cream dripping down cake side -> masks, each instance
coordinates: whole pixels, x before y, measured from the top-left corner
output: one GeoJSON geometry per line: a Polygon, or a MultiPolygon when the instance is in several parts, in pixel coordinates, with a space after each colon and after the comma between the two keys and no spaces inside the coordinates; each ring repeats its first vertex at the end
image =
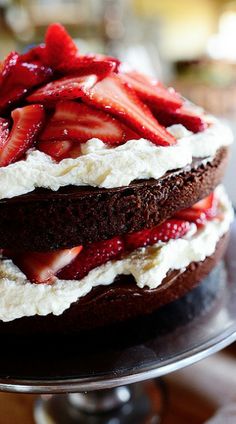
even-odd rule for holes
{"type": "Polygon", "coordinates": [[[44,42],[22,55],[12,51],[0,65],[0,238],[1,242],[0,275],[0,332],[61,332],[76,331],[102,326],[151,312],[185,294],[207,275],[224,254],[230,225],[233,219],[233,209],[221,182],[226,168],[232,136],[230,130],[218,120],[185,100],[171,88],[166,88],[158,81],[131,69],[115,58],[97,54],[82,55],[61,24],[53,24],[48,27],[44,42]]]}

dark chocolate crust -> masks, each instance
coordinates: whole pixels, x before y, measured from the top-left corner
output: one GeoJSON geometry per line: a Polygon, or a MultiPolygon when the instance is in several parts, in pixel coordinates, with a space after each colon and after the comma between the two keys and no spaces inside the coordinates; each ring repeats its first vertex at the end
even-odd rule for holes
{"type": "Polygon", "coordinates": [[[225,252],[229,238],[228,233],[219,240],[213,255],[200,262],[192,262],[183,272],[179,271],[172,271],[158,288],[150,290],[145,288],[143,289],[138,288],[132,276],[118,276],[113,284],[107,287],[101,286],[93,290],[87,295],[75,303],[60,316],[55,316],[51,314],[44,316],[25,317],[9,322],[0,322],[0,334],[16,334],[20,335],[35,334],[69,334],[104,326],[123,321],[139,316],[145,315],[150,313],[169,303],[178,299],[194,288],[213,268],[223,256],[225,252]]]}
{"type": "Polygon", "coordinates": [[[159,224],[173,215],[175,211],[188,207],[209,194],[221,182],[227,163],[229,149],[225,147],[218,150],[214,158],[207,160],[194,160],[192,164],[180,170],[169,172],[157,181],[153,179],[136,181],[125,187],[110,189],[102,189],[90,187],[65,187],[56,192],[43,189],[38,189],[28,194],[0,201],[0,233],[1,247],[23,251],[48,251],[92,242],[104,239],[109,239],[117,235],[133,232],[159,224]]]}

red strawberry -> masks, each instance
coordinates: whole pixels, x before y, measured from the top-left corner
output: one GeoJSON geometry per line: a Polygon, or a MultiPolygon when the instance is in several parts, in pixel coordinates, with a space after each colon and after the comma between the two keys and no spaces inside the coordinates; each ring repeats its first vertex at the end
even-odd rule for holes
{"type": "Polygon", "coordinates": [[[11,52],[6,58],[4,62],[3,63],[1,75],[1,79],[3,80],[4,79],[11,73],[13,67],[14,68],[16,64],[17,63],[18,63],[19,58],[19,54],[16,52],[11,52]]]}
{"type": "Polygon", "coordinates": [[[9,121],[5,119],[1,118],[0,119],[0,150],[6,144],[9,134],[9,121]]]}
{"type": "Polygon", "coordinates": [[[191,222],[197,223],[195,224],[200,227],[206,223],[206,221],[215,218],[218,214],[218,201],[213,192],[210,195],[196,203],[190,208],[185,209],[177,212],[175,215],[177,217],[188,220],[191,222]]]}
{"type": "Polygon", "coordinates": [[[185,126],[189,130],[195,133],[205,130],[207,128],[207,124],[202,116],[198,115],[184,107],[182,107],[173,111],[165,109],[158,109],[154,107],[153,110],[154,114],[160,123],[165,126],[170,126],[174,124],[181,124],[185,126]]]}
{"type": "Polygon", "coordinates": [[[79,75],[96,74],[99,78],[100,79],[105,77],[113,71],[115,70],[116,66],[115,62],[109,61],[105,61],[99,60],[101,61],[90,60],[90,63],[79,63],[78,68],[75,63],[71,64],[71,69],[70,73],[74,72],[79,75]]]}
{"type": "Polygon", "coordinates": [[[207,219],[206,214],[206,213],[201,210],[199,210],[191,208],[186,208],[188,209],[181,210],[175,213],[175,218],[186,220],[194,223],[199,227],[203,226],[205,224],[207,219]]]}
{"type": "Polygon", "coordinates": [[[13,87],[9,90],[7,89],[7,85],[2,89],[0,89],[0,113],[5,113],[11,106],[11,108],[15,107],[18,102],[23,98],[24,98],[27,93],[27,89],[23,87],[13,87]]]}
{"type": "Polygon", "coordinates": [[[45,65],[47,61],[46,60],[46,47],[44,43],[41,44],[36,46],[32,48],[28,51],[20,56],[21,63],[22,62],[33,63],[38,64],[45,65]]]}
{"type": "Polygon", "coordinates": [[[42,105],[31,105],[16,109],[12,113],[13,127],[7,140],[4,144],[0,149],[0,166],[6,166],[11,163],[22,157],[22,156],[33,144],[42,127],[44,120],[44,110],[42,105]]]}
{"type": "Polygon", "coordinates": [[[146,229],[135,233],[127,234],[124,238],[125,244],[129,250],[134,250],[138,248],[143,246],[152,245],[159,241],[166,242],[171,239],[176,239],[182,237],[189,231],[190,227],[189,222],[181,220],[174,219],[170,219],[159,225],[150,229],[146,229]]]}
{"type": "Polygon", "coordinates": [[[105,77],[110,73],[116,69],[117,63],[112,60],[99,60],[91,56],[76,56],[64,63],[60,68],[60,72],[67,74],[73,74],[78,76],[82,75],[95,74],[101,79],[105,77]]]}
{"type": "Polygon", "coordinates": [[[0,78],[0,112],[4,111],[10,104],[14,102],[19,98],[26,92],[25,88],[21,87],[14,87],[6,85],[6,80],[8,76],[12,74],[12,68],[14,69],[15,66],[19,59],[19,54],[15,52],[11,52],[7,57],[3,63],[0,78]]]}
{"type": "Polygon", "coordinates": [[[81,154],[81,148],[80,144],[76,143],[73,143],[73,145],[67,155],[67,158],[74,158],[74,159],[80,156],[81,154]]]}
{"type": "Polygon", "coordinates": [[[24,62],[20,63],[17,63],[13,71],[14,73],[11,79],[13,85],[18,86],[24,86],[25,88],[29,88],[37,86],[49,80],[52,75],[52,69],[43,65],[36,64],[24,62]]]}
{"type": "Polygon", "coordinates": [[[170,145],[175,143],[175,138],[160,125],[153,116],[148,107],[141,102],[134,91],[125,85],[117,75],[113,73],[101,81],[97,82],[94,87],[84,90],[86,95],[84,100],[92,104],[96,107],[112,114],[118,117],[138,133],[142,136],[147,138],[158,145],[170,145]]]}
{"type": "Polygon", "coordinates": [[[44,141],[40,141],[37,146],[38,150],[39,150],[45,153],[50,156],[57,161],[61,161],[62,159],[69,158],[76,158],[80,156],[81,155],[81,151],[80,144],[74,142],[69,140],[46,140],[44,141]]]}
{"type": "Polygon", "coordinates": [[[120,64],[121,66],[121,61],[117,58],[112,56],[108,56],[103,54],[97,54],[99,53],[93,54],[95,53],[90,53],[83,57],[91,58],[97,61],[106,61],[113,62],[116,66],[114,72],[117,72],[119,68],[120,64]]]}
{"type": "Polygon", "coordinates": [[[72,148],[73,148],[74,144],[72,141],[66,140],[47,140],[43,141],[40,141],[37,146],[38,150],[39,150],[45,153],[50,156],[54,159],[58,161],[59,161],[65,158],[69,157],[69,153],[72,148]]]}
{"type": "Polygon", "coordinates": [[[81,76],[77,77],[77,76],[64,77],[58,80],[49,83],[38,89],[28,96],[27,101],[31,103],[49,103],[60,100],[65,99],[76,99],[84,96],[84,90],[90,89],[96,83],[97,79],[96,75],[90,74],[92,75],[81,76]]]}
{"type": "Polygon", "coordinates": [[[13,261],[22,271],[32,283],[43,283],[50,284],[55,281],[55,275],[59,270],[63,268],[69,264],[78,256],[82,249],[82,246],[78,246],[70,249],[59,250],[52,252],[43,253],[39,252],[29,252],[17,254],[11,253],[8,256],[13,259],[13,261]]]}
{"type": "Polygon", "coordinates": [[[85,247],[80,255],[68,266],[61,270],[58,274],[58,278],[65,279],[81,279],[86,275],[93,269],[111,260],[119,257],[123,253],[124,249],[124,245],[123,241],[121,237],[116,237],[110,240],[107,240],[94,243],[85,247]]]}
{"type": "Polygon", "coordinates": [[[159,226],[152,229],[151,238],[151,244],[158,242],[156,241],[161,241],[165,242],[171,239],[175,239],[183,237],[189,230],[190,226],[189,222],[180,220],[172,219],[168,219],[170,220],[167,220],[159,226]]]}
{"type": "Polygon", "coordinates": [[[210,195],[199,201],[192,206],[193,209],[199,209],[204,211],[213,207],[215,198],[214,193],[213,191],[210,195]]]}
{"type": "Polygon", "coordinates": [[[215,217],[218,213],[218,200],[215,195],[213,191],[210,195],[196,203],[191,207],[195,210],[199,210],[203,211],[206,215],[207,219],[211,219],[215,217]]]}
{"type": "Polygon", "coordinates": [[[120,122],[108,114],[104,112],[83,104],[70,101],[57,103],[55,113],[51,120],[46,127],[41,137],[42,140],[64,140],[62,139],[75,140],[81,142],[85,142],[94,137],[99,138],[105,142],[112,145],[117,144],[121,144],[126,138],[125,128],[120,122]]]}
{"type": "Polygon", "coordinates": [[[78,48],[70,36],[62,25],[58,23],[54,23],[49,26],[46,33],[45,39],[47,63],[55,69],[58,69],[65,64],[70,61],[70,59],[75,57],[78,52],[78,48]]]}
{"type": "Polygon", "coordinates": [[[152,229],[146,229],[133,233],[128,234],[124,236],[124,239],[126,247],[129,250],[134,250],[140,247],[143,247],[151,244],[151,233],[152,229]]]}
{"type": "Polygon", "coordinates": [[[52,74],[51,68],[45,66],[40,64],[30,63],[22,61],[22,57],[15,53],[11,53],[6,60],[1,77],[0,96],[0,110],[3,111],[13,104],[15,103],[25,96],[30,88],[34,87],[46,82],[51,78],[52,74]]]}
{"type": "Polygon", "coordinates": [[[176,109],[180,107],[183,103],[179,95],[174,92],[174,90],[170,91],[156,81],[149,77],[134,71],[133,72],[123,73],[120,74],[120,78],[127,84],[132,88],[133,88],[138,96],[142,101],[147,102],[154,106],[155,105],[158,107],[168,109],[176,109]]]}
{"type": "Polygon", "coordinates": [[[124,134],[125,134],[124,137],[124,141],[132,140],[137,139],[137,140],[140,139],[140,135],[127,126],[123,124],[124,134]]]}

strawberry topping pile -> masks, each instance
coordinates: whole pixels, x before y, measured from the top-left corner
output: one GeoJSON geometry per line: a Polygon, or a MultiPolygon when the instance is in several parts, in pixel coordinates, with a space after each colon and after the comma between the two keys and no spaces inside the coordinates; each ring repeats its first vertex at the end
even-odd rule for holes
{"type": "Polygon", "coordinates": [[[147,138],[156,145],[167,146],[175,144],[176,140],[165,127],[179,122],[194,132],[202,131],[207,127],[204,119],[191,111],[180,96],[171,89],[167,89],[159,82],[134,71],[125,71],[121,63],[115,58],[97,54],[82,55],[64,27],[57,23],[49,26],[45,38],[45,43],[35,47],[21,55],[15,52],[10,53],[0,67],[0,166],[6,166],[18,160],[24,159],[26,153],[29,148],[34,147],[51,156],[54,160],[59,161],[65,158],[75,158],[81,154],[80,144],[94,137],[99,138],[110,146],[116,146],[132,139],[147,138]]]}
{"type": "Polygon", "coordinates": [[[177,213],[170,219],[157,226],[150,229],[145,229],[137,232],[115,237],[111,239],[92,243],[85,246],[79,246],[69,249],[59,250],[44,253],[38,252],[31,252],[21,253],[7,250],[3,252],[3,256],[12,259],[14,263],[18,266],[32,283],[39,283],[52,284],[57,277],[64,280],[82,279],[93,269],[104,264],[110,260],[119,259],[124,255],[139,248],[152,245],[158,242],[166,242],[172,239],[177,239],[185,236],[191,228],[191,223],[195,223],[199,229],[205,225],[207,221],[216,218],[222,219],[218,206],[218,201],[213,193],[197,203],[192,207],[181,211],[177,213]]]}

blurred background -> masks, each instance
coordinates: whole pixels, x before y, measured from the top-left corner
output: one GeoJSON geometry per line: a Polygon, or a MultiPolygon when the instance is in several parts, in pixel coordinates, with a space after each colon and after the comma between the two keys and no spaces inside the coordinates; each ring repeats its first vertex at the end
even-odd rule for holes
{"type": "MultiPolygon", "coordinates": [[[[0,61],[11,50],[25,50],[30,46],[43,40],[43,35],[47,26],[51,22],[58,21],[65,25],[77,42],[81,52],[94,51],[116,56],[130,63],[139,70],[156,76],[167,84],[172,85],[189,99],[229,122],[236,135],[236,1],[218,0],[96,0],[0,0],[0,61]]],[[[236,205],[236,189],[233,184],[236,164],[236,145],[232,148],[233,156],[226,178],[226,185],[236,205]]]]}

